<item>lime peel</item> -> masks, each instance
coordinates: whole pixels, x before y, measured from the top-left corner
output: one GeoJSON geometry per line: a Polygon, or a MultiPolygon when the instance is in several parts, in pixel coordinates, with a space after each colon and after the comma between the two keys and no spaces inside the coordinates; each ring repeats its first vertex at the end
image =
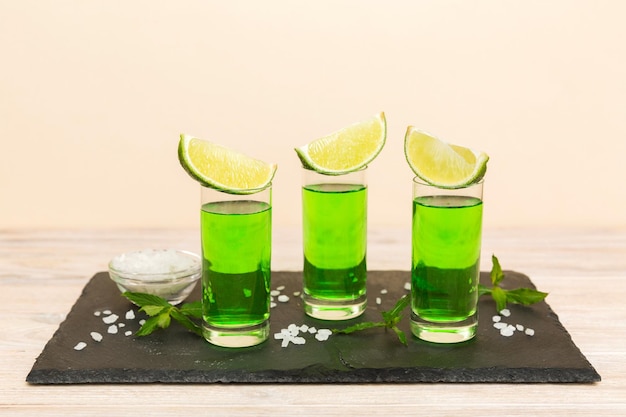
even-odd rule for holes
{"type": "Polygon", "coordinates": [[[271,182],[277,169],[277,164],[267,163],[214,143],[185,134],[181,134],[178,149],[178,156],[180,164],[189,175],[204,186],[209,187],[232,194],[251,194],[267,187],[271,182]]]}
{"type": "Polygon", "coordinates": [[[479,182],[486,173],[489,156],[483,152],[444,142],[432,135],[409,126],[405,136],[405,157],[410,167],[417,177],[429,184],[443,188],[461,188],[479,182]]]}
{"type": "Polygon", "coordinates": [[[386,139],[387,130],[384,112],[380,112],[369,119],[350,125],[295,149],[298,156],[304,168],[310,169],[323,174],[338,175],[356,171],[366,166],[376,158],[384,146],[386,139]]]}

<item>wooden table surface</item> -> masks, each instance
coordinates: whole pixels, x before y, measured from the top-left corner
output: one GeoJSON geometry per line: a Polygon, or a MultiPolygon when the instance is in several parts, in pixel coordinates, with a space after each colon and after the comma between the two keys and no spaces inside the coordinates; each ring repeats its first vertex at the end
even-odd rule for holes
{"type": "MultiPolygon", "coordinates": [[[[511,269],[528,274],[539,289],[550,293],[547,301],[556,312],[576,344],[603,378],[597,384],[475,384],[243,385],[168,385],[164,384],[31,386],[24,381],[35,360],[79,296],[83,287],[96,271],[105,271],[109,259],[122,252],[148,248],[178,248],[198,252],[199,239],[197,230],[114,230],[40,231],[0,230],[0,292],[2,296],[0,330],[0,415],[21,416],[164,415],[242,415],[390,416],[405,415],[453,416],[626,416],[626,230],[588,230],[562,229],[546,230],[484,230],[482,270],[490,270],[492,254],[496,254],[505,269],[511,269]]],[[[410,236],[409,231],[369,228],[368,267],[373,270],[410,269],[410,236]]],[[[273,231],[273,270],[301,270],[300,230],[286,228],[273,231]]]]}

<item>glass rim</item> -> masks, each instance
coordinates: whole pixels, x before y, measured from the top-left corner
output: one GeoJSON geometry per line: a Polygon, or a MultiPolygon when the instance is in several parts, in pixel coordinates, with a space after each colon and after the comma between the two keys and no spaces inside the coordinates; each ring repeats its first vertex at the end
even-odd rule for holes
{"type": "Polygon", "coordinates": [[[306,165],[301,165],[301,168],[306,171],[315,173],[316,174],[327,176],[339,176],[357,173],[364,171],[368,169],[369,165],[366,165],[356,170],[344,172],[323,172],[317,171],[314,169],[310,167],[304,166],[306,165]]]}
{"type": "Polygon", "coordinates": [[[431,184],[427,182],[418,176],[414,176],[412,182],[416,184],[428,187],[446,190],[458,190],[470,188],[474,186],[480,185],[484,185],[484,178],[482,178],[477,182],[472,183],[460,186],[452,187],[448,187],[431,184]]]}
{"type": "Polygon", "coordinates": [[[243,195],[241,196],[256,194],[264,191],[273,187],[273,182],[269,182],[268,184],[263,187],[248,189],[244,189],[235,191],[231,190],[217,188],[213,186],[206,184],[200,183],[201,189],[205,189],[213,191],[227,194],[232,195],[243,195]]]}

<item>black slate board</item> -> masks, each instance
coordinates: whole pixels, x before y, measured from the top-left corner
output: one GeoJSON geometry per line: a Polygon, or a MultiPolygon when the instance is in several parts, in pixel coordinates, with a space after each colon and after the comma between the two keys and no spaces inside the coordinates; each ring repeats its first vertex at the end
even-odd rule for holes
{"type": "MultiPolygon", "coordinates": [[[[487,297],[482,297],[479,304],[479,330],[475,340],[453,345],[430,344],[409,336],[409,347],[402,346],[393,333],[378,328],[347,335],[334,335],[324,342],[317,341],[312,335],[308,335],[306,344],[281,347],[281,342],[272,336],[292,323],[320,328],[333,328],[367,320],[380,320],[380,310],[388,310],[404,292],[404,284],[411,279],[408,271],[368,271],[369,305],[363,317],[343,323],[326,322],[310,318],[304,314],[301,299],[292,295],[301,288],[301,272],[272,272],[272,289],[284,284],[283,294],[290,295],[290,300],[271,309],[271,339],[255,347],[240,349],[217,348],[173,322],[169,329],[144,337],[124,336],[126,330],[136,331],[139,327],[138,319],[128,321],[123,317],[129,309],[138,309],[120,295],[119,291],[106,272],[97,273],[86,286],[65,320],[47,344],[25,380],[32,384],[130,383],[346,383],[490,382],[507,383],[567,382],[590,383],[600,381],[600,376],[577,348],[551,308],[544,301],[529,307],[510,305],[511,317],[502,321],[534,328],[535,336],[529,336],[519,331],[510,337],[504,337],[493,327],[494,303],[487,297]],[[107,309],[117,314],[126,325],[118,334],[107,334],[107,325],[93,313],[107,309]],[[90,331],[99,331],[104,337],[101,342],[92,341],[90,331]],[[80,341],[87,342],[87,347],[79,352],[72,348],[80,341]],[[380,296],[382,303],[378,306],[375,298],[380,296]],[[380,294],[383,288],[388,290],[388,294],[380,294]]],[[[505,271],[508,287],[534,287],[528,276],[512,271],[505,271]]],[[[408,309],[399,327],[410,336],[408,309]]],[[[188,300],[198,300],[200,296],[199,284],[188,300]]],[[[489,284],[489,274],[483,272],[480,280],[485,284],[489,284]]]]}

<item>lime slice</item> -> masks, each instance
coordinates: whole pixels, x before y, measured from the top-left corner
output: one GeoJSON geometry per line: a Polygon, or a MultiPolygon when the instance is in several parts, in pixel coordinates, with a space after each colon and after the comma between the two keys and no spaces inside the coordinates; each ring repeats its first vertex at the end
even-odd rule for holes
{"type": "Polygon", "coordinates": [[[385,116],[382,112],[367,120],[356,123],[295,149],[304,167],[322,173],[336,175],[356,171],[370,163],[380,152],[385,144],[386,136],[386,121],[385,116]]]}
{"type": "Polygon", "coordinates": [[[181,134],[178,149],[178,157],[182,166],[189,175],[197,181],[206,186],[234,194],[247,194],[255,192],[271,183],[277,168],[277,164],[269,164],[208,141],[196,138],[185,134],[181,134]]]}
{"type": "Polygon", "coordinates": [[[405,136],[405,156],[410,167],[418,177],[429,184],[445,188],[460,188],[480,181],[486,173],[486,166],[489,159],[488,155],[482,152],[459,146],[446,143],[433,136],[409,126],[405,136]]]}

